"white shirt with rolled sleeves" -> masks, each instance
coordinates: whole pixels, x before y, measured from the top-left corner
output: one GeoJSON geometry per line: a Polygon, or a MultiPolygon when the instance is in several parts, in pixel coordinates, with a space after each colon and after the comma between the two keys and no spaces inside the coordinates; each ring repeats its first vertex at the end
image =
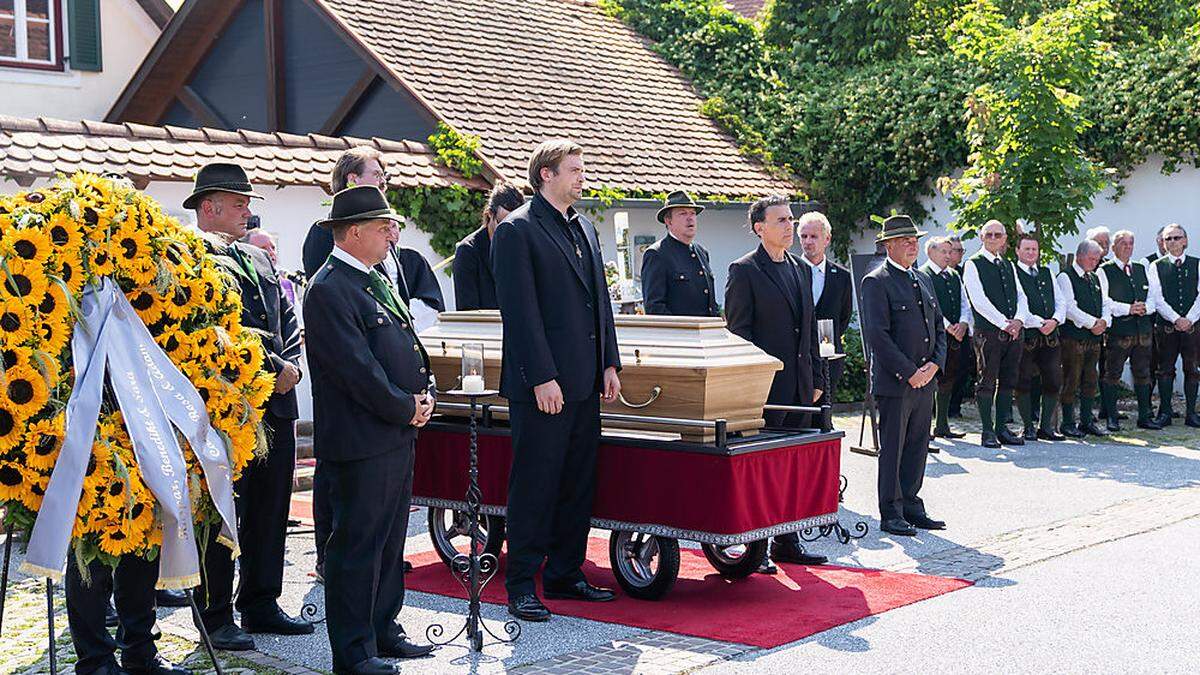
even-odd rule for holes
{"type": "MultiPolygon", "coordinates": [[[[1157,270],[1157,264],[1151,264],[1148,271],[1151,285],[1151,291],[1154,295],[1154,299],[1156,311],[1166,320],[1173,323],[1180,318],[1186,318],[1194,323],[1200,319],[1200,294],[1196,299],[1186,315],[1180,315],[1164,298],[1157,270]]],[[[1171,265],[1185,256],[1175,256],[1168,254],[1171,265]]]]}
{"type": "MultiPolygon", "coordinates": [[[[965,283],[960,283],[960,291],[961,295],[960,302],[961,309],[959,323],[966,323],[968,327],[968,335],[973,333],[973,314],[971,310],[970,301],[966,289],[965,283]]],[[[947,269],[938,265],[931,260],[928,263],[931,270],[937,275],[941,274],[947,269]]],[[[947,329],[954,324],[944,317],[944,325],[947,329]]]]}
{"type": "MultiPolygon", "coordinates": [[[[1044,320],[1053,319],[1060,327],[1066,319],[1067,309],[1066,302],[1062,292],[1052,274],[1052,285],[1054,296],[1054,314],[1049,317],[1039,317],[1030,311],[1026,311],[1026,317],[1023,323],[1025,328],[1040,329],[1044,320]]],[[[1022,270],[1027,274],[1040,269],[1040,265],[1037,269],[1018,261],[1019,274],[1022,270]]]]}
{"type": "MultiPolygon", "coordinates": [[[[972,312],[1002,330],[1006,327],[1010,319],[997,309],[987,297],[983,288],[977,267],[978,261],[972,258],[968,260],[964,267],[964,289],[970,300],[972,312]]],[[[1013,270],[1017,296],[1017,304],[1015,316],[1011,317],[1021,321],[1025,326],[1029,314],[1027,297],[1020,282],[1016,277],[1017,272],[1014,266],[1013,270]]],[[[998,257],[985,249],[981,252],[983,257],[994,263],[998,260],[1011,266],[1011,262],[998,257]]]]}
{"type": "MultiPolygon", "coordinates": [[[[1057,279],[1059,288],[1065,299],[1067,311],[1067,319],[1080,328],[1086,330],[1091,330],[1097,321],[1101,320],[1105,322],[1106,327],[1111,327],[1112,322],[1111,303],[1109,296],[1107,279],[1105,274],[1101,273],[1095,274],[1101,287],[1102,303],[1102,316],[1096,317],[1080,309],[1075,299],[1073,287],[1069,275],[1065,272],[1060,272],[1057,279]]],[[[1071,265],[1079,276],[1084,277],[1086,273],[1075,263],[1071,265]]]]}
{"type": "MultiPolygon", "coordinates": [[[[1158,277],[1152,270],[1153,265],[1148,265],[1140,261],[1130,260],[1124,263],[1119,259],[1115,259],[1114,263],[1120,267],[1123,273],[1125,265],[1147,267],[1147,275],[1149,287],[1145,303],[1146,307],[1146,316],[1150,316],[1157,312],[1158,305],[1157,297],[1162,294],[1158,286],[1158,277]]],[[[1122,317],[1130,315],[1131,304],[1118,301],[1107,294],[1112,317],[1122,317]]],[[[1130,276],[1132,281],[1131,274],[1125,273],[1130,276]]]]}

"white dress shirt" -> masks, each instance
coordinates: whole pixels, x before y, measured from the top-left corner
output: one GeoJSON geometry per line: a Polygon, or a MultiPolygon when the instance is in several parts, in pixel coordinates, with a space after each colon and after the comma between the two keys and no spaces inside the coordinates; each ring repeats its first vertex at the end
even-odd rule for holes
{"type": "MultiPolygon", "coordinates": [[[[973,316],[965,284],[960,278],[960,292],[961,296],[960,301],[960,323],[966,323],[968,327],[968,334],[972,332],[973,328],[973,316]]],[[[940,276],[946,269],[938,265],[931,260],[927,263],[934,275],[940,276]]],[[[954,324],[944,317],[945,328],[948,328],[954,324]]]]}
{"type": "Polygon", "coordinates": [[[371,268],[366,265],[356,258],[351,254],[338,246],[335,242],[331,255],[354,268],[368,275],[372,272],[371,268]]]}
{"type": "MultiPolygon", "coordinates": [[[[1186,318],[1193,323],[1200,319],[1200,294],[1186,315],[1180,315],[1165,299],[1162,292],[1161,281],[1158,276],[1157,264],[1152,264],[1149,269],[1149,276],[1151,280],[1151,289],[1154,294],[1155,310],[1166,320],[1173,323],[1180,318],[1186,318]]],[[[1172,265],[1186,256],[1174,256],[1168,253],[1167,257],[1172,265]]]]}
{"type": "Polygon", "coordinates": [[[823,257],[820,264],[813,264],[806,256],[801,257],[809,267],[812,273],[812,285],[811,289],[814,302],[814,305],[819,302],[825,286],[828,258],[827,256],[823,257]]]}
{"type": "MultiPolygon", "coordinates": [[[[1029,311],[1023,323],[1025,328],[1040,329],[1044,320],[1054,319],[1060,327],[1064,323],[1067,312],[1066,301],[1052,273],[1051,275],[1051,285],[1054,296],[1054,312],[1052,316],[1046,317],[1040,317],[1029,311]]],[[[1018,273],[1035,273],[1041,270],[1040,266],[1030,266],[1018,261],[1018,273]]]]}
{"type": "MultiPolygon", "coordinates": [[[[1162,292],[1158,288],[1158,277],[1147,269],[1147,275],[1149,287],[1145,303],[1146,307],[1146,317],[1154,314],[1157,310],[1157,304],[1156,297],[1160,296],[1162,292]]],[[[1130,315],[1131,304],[1118,301],[1109,296],[1110,309],[1113,317],[1122,317],[1130,315]]],[[[1125,266],[1146,266],[1141,261],[1131,260],[1123,262],[1119,258],[1114,260],[1114,264],[1118,266],[1121,271],[1129,276],[1132,284],[1132,272],[1125,272],[1125,266]]]]}
{"type": "MultiPolygon", "coordinates": [[[[1069,275],[1065,272],[1060,272],[1058,279],[1058,285],[1065,299],[1067,310],[1067,319],[1083,330],[1091,330],[1097,321],[1104,320],[1106,327],[1111,327],[1111,301],[1108,296],[1108,287],[1106,275],[1102,273],[1096,275],[1099,281],[1102,299],[1102,314],[1099,318],[1080,309],[1076,301],[1073,287],[1069,275]]],[[[1076,274],[1086,279],[1086,274],[1077,262],[1073,262],[1072,266],[1076,274]]]]}
{"type": "MultiPolygon", "coordinates": [[[[970,300],[972,312],[1002,330],[1006,327],[1010,318],[1004,315],[986,296],[977,267],[979,261],[973,258],[965,263],[964,287],[970,300]]],[[[1016,312],[1014,318],[1025,324],[1028,313],[1028,301],[1021,284],[1016,277],[1017,269],[1013,268],[1013,279],[1016,287],[1017,299],[1016,312]]],[[[983,248],[980,253],[984,259],[994,264],[998,261],[1011,267],[1012,263],[1002,259],[983,248]]]]}

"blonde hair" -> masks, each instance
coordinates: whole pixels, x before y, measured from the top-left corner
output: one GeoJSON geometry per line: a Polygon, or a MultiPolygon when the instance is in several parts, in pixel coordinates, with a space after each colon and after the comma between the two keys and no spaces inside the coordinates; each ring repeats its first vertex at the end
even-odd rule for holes
{"type": "Polygon", "coordinates": [[[528,174],[529,183],[534,190],[540,190],[543,184],[541,169],[547,168],[556,173],[563,159],[569,155],[582,155],[583,149],[580,145],[572,141],[564,139],[553,139],[541,143],[534,150],[529,161],[528,174]]]}

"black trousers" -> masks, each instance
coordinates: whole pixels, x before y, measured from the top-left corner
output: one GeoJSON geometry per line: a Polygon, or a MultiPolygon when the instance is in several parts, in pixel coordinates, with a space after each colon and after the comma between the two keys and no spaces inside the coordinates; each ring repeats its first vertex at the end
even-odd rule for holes
{"type": "Polygon", "coordinates": [[[1135,386],[1149,385],[1152,380],[1151,367],[1151,332],[1139,335],[1129,335],[1125,336],[1109,335],[1104,358],[1105,367],[1102,375],[1104,383],[1113,386],[1119,383],[1124,370],[1125,362],[1129,360],[1135,386]]]}
{"type": "Polygon", "coordinates": [[[1158,339],[1159,351],[1156,370],[1158,379],[1174,379],[1176,375],[1176,361],[1182,358],[1185,383],[1200,381],[1200,371],[1198,361],[1200,354],[1200,331],[1194,330],[1186,333],[1175,330],[1174,327],[1159,326],[1155,330],[1158,339]]]}
{"type": "Polygon", "coordinates": [[[314,471],[312,488],[312,504],[316,558],[316,565],[319,569],[323,567],[326,545],[332,529],[332,509],[329,503],[329,482],[327,473],[322,467],[322,461],[318,459],[314,471]]]}
{"type": "Polygon", "coordinates": [[[939,394],[952,395],[955,389],[959,384],[959,375],[964,362],[962,356],[964,342],[970,340],[968,336],[964,336],[964,341],[957,340],[947,333],[946,338],[947,348],[945,360],[945,368],[938,372],[937,390],[939,394]]]}
{"type": "Polygon", "coordinates": [[[951,411],[958,411],[964,398],[974,400],[974,387],[977,369],[974,349],[969,345],[972,338],[966,337],[964,343],[964,349],[959,350],[959,357],[958,369],[954,378],[954,387],[950,398],[949,407],[951,411]]]}
{"type": "MultiPolygon", "coordinates": [[[[286,541],[286,532],[295,462],[295,444],[294,421],[277,417],[268,412],[263,416],[271,446],[266,458],[248,463],[236,485],[239,541],[241,546],[240,575],[236,606],[243,615],[270,615],[278,609],[277,601],[281,594],[286,541]]],[[[214,527],[207,545],[202,583],[197,600],[206,629],[210,631],[233,623],[234,571],[235,564],[228,548],[216,541],[218,529],[214,527]]]]}
{"type": "Polygon", "coordinates": [[[981,326],[973,337],[973,345],[976,357],[978,371],[977,396],[990,400],[994,399],[997,390],[1013,391],[1018,383],[1020,363],[1023,347],[1021,339],[1014,340],[1005,332],[981,326]]]}
{"type": "Polygon", "coordinates": [[[405,449],[351,462],[323,461],[322,466],[328,474],[332,512],[332,529],[325,551],[325,597],[328,635],[335,669],[348,668],[378,654],[378,645],[404,632],[396,623],[405,595],[403,556],[407,532],[413,479],[414,449],[411,441],[405,449]]]}
{"type": "Polygon", "coordinates": [[[1078,397],[1095,398],[1098,392],[1098,383],[1099,377],[1098,366],[1101,348],[1101,340],[1078,340],[1064,337],[1062,345],[1063,385],[1060,401],[1065,406],[1076,406],[1078,397]]]}
{"type": "Polygon", "coordinates": [[[877,487],[881,520],[900,518],[908,514],[925,514],[924,504],[918,495],[923,483],[931,430],[935,385],[930,384],[899,397],[883,396],[877,398],[880,426],[879,434],[880,446],[877,487]]]}
{"type": "Polygon", "coordinates": [[[1049,336],[1038,334],[1033,336],[1027,335],[1023,340],[1023,352],[1020,364],[1018,381],[1016,389],[1019,394],[1029,394],[1033,389],[1033,381],[1036,376],[1040,379],[1040,391],[1043,396],[1058,396],[1062,390],[1063,376],[1060,334],[1056,331],[1049,336]]]}
{"type": "Polygon", "coordinates": [[[534,592],[534,577],[544,561],[543,586],[565,586],[582,580],[595,486],[595,468],[600,435],[599,396],[594,394],[584,401],[566,402],[558,415],[548,415],[538,410],[536,403],[514,402],[510,404],[513,451],[507,506],[508,559],[505,586],[511,598],[534,592]]]}
{"type": "Polygon", "coordinates": [[[90,584],[85,584],[75,558],[72,554],[67,563],[65,587],[68,622],[77,658],[75,672],[82,675],[116,665],[115,649],[122,649],[122,664],[132,667],[147,664],[158,654],[154,641],[160,636],[155,631],[155,585],[158,578],[159,564],[130,555],[122,556],[115,570],[99,561],[93,561],[87,568],[90,584]],[[116,639],[111,636],[105,623],[109,595],[114,598],[115,606],[120,619],[116,639]]]}

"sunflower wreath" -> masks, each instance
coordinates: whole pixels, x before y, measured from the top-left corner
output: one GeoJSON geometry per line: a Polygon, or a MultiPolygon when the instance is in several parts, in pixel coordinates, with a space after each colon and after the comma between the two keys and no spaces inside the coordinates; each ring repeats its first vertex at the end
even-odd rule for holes
{"type": "MultiPolygon", "coordinates": [[[[74,382],[70,341],[83,288],[96,279],[113,277],[158,344],[201,394],[213,428],[226,438],[234,480],[252,457],[266,451],[261,422],[262,408],[274,387],[274,376],[263,370],[264,354],[259,335],[241,325],[242,304],[235,281],[208,259],[201,237],[164,214],[159,205],[127,183],[80,172],[46,187],[0,198],[0,356],[4,379],[0,380],[0,505],[6,506],[6,523],[22,530],[31,527],[64,440],[66,405],[74,382]]],[[[153,559],[163,537],[156,500],[142,478],[121,413],[113,400],[104,402],[72,534],[76,554],[85,563],[97,558],[114,565],[118,556],[131,553],[153,559]]],[[[201,467],[185,438],[177,433],[187,465],[194,523],[200,530],[220,523],[208,494],[201,467]]]]}

